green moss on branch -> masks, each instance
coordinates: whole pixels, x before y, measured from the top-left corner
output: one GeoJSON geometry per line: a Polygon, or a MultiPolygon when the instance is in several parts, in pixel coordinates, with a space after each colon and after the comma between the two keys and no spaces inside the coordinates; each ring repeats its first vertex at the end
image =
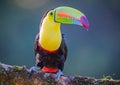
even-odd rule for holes
{"type": "Polygon", "coordinates": [[[29,72],[29,70],[24,66],[13,66],[1,63],[0,64],[0,82],[3,83],[9,83],[13,85],[120,85],[120,80],[114,80],[110,78],[109,80],[109,78],[97,79],[89,77],[77,76],[64,76],[66,75],[61,76],[59,81],[55,81],[56,77],[56,74],[53,74],[41,72],[35,72],[33,73],[29,72]]]}

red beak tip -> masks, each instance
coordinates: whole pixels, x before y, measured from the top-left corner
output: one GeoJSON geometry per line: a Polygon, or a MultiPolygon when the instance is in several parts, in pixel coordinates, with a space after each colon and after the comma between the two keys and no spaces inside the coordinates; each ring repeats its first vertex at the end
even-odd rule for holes
{"type": "Polygon", "coordinates": [[[88,32],[89,28],[89,27],[87,27],[86,29],[88,32]]]}

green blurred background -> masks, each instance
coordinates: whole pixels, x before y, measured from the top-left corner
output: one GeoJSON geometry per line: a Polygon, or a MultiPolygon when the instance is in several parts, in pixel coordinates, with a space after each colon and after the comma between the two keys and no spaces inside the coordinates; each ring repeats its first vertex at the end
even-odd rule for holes
{"type": "Polygon", "coordinates": [[[116,79],[120,79],[120,0],[0,0],[0,62],[9,64],[14,65],[24,65],[28,68],[32,67],[35,63],[34,51],[33,50],[34,41],[35,37],[39,30],[39,24],[42,17],[44,13],[48,10],[52,8],[55,8],[59,6],[69,6],[77,9],[83,12],[88,18],[90,23],[90,27],[89,31],[87,31],[81,27],[76,25],[63,25],[63,23],[61,27],[62,33],[66,34],[65,35],[65,39],[69,50],[67,60],[65,64],[64,73],[66,75],[73,75],[90,76],[98,78],[100,78],[104,75],[110,75],[114,78],[116,79]]]}

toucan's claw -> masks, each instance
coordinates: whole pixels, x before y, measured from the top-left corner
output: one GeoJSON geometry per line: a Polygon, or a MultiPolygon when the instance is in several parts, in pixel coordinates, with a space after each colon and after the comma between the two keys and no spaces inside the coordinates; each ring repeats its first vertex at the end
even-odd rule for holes
{"type": "Polygon", "coordinates": [[[40,71],[40,67],[36,66],[32,66],[34,67],[31,67],[29,71],[31,72],[35,72],[40,71]]]}
{"type": "Polygon", "coordinates": [[[56,72],[56,79],[54,80],[58,81],[59,81],[59,80],[61,76],[62,75],[63,75],[62,71],[61,70],[58,70],[57,74],[56,72]]]}

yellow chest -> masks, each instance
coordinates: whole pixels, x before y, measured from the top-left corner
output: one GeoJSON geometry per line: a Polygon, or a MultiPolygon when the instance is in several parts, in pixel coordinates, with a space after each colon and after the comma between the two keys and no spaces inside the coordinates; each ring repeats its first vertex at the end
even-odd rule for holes
{"type": "Polygon", "coordinates": [[[56,23],[53,21],[47,19],[47,20],[48,21],[44,20],[40,29],[39,38],[39,42],[40,46],[46,50],[50,51],[54,51],[58,49],[60,46],[62,39],[60,29],[60,23],[56,23]]]}

